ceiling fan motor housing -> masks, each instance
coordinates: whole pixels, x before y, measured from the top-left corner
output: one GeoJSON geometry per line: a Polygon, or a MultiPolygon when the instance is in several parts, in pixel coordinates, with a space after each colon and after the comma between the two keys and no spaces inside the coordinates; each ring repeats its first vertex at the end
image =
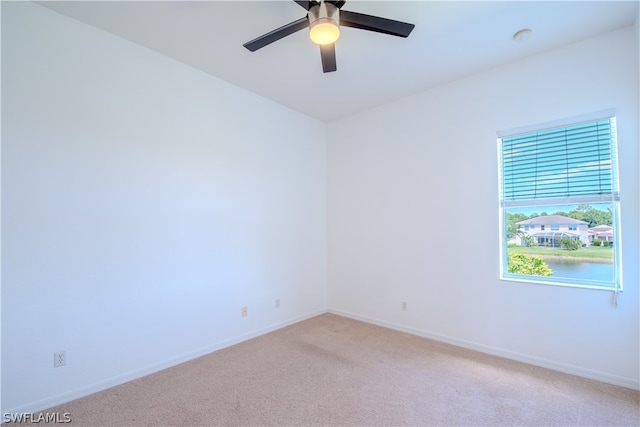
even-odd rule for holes
{"type": "MultiPolygon", "coordinates": [[[[339,36],[339,17],[340,9],[333,4],[322,1],[320,4],[312,6],[308,12],[308,16],[311,39],[318,43],[314,37],[314,29],[318,29],[324,25],[328,24],[337,29],[339,36]]],[[[336,40],[329,41],[326,43],[332,43],[336,40]]],[[[324,44],[323,42],[318,44],[324,44]]]]}

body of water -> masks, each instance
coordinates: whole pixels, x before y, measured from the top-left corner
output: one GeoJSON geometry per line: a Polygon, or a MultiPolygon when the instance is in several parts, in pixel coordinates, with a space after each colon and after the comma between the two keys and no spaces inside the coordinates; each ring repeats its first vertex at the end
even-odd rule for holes
{"type": "Polygon", "coordinates": [[[609,281],[613,281],[614,264],[604,263],[567,262],[553,260],[555,261],[545,261],[545,262],[553,272],[551,277],[576,278],[594,280],[609,281]]]}

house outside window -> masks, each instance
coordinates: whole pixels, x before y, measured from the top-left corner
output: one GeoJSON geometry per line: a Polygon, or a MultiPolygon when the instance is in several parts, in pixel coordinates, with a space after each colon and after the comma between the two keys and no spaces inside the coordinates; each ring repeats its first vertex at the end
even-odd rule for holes
{"type": "Polygon", "coordinates": [[[600,226],[593,227],[588,229],[589,240],[591,244],[595,240],[599,240],[602,242],[612,243],[614,239],[613,227],[606,225],[598,225],[600,226]]]}
{"type": "Polygon", "coordinates": [[[515,244],[522,246],[526,244],[526,237],[533,238],[538,246],[544,246],[561,247],[560,239],[567,238],[579,242],[580,246],[587,246],[594,237],[591,233],[591,240],[587,222],[559,215],[545,215],[522,221],[517,223],[525,226],[525,231],[528,224],[530,230],[535,230],[531,225],[540,224],[540,231],[531,233],[523,233],[515,237],[515,244]],[[545,231],[548,225],[551,231],[545,231]],[[554,223],[562,223],[562,226],[554,223]]]}
{"type": "Polygon", "coordinates": [[[501,279],[568,286],[573,286],[622,291],[621,257],[616,123],[613,110],[573,119],[508,131],[498,132],[501,238],[501,279]]]}

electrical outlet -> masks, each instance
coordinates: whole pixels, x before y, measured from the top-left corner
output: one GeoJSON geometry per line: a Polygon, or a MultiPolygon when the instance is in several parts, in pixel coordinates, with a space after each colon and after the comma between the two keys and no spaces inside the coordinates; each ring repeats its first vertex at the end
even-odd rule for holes
{"type": "Polygon", "coordinates": [[[275,307],[276,309],[280,307],[280,301],[281,300],[277,299],[275,301],[275,307]]]}
{"type": "Polygon", "coordinates": [[[66,365],[66,354],[65,350],[60,352],[54,352],[54,368],[59,367],[66,365]]]}
{"type": "Polygon", "coordinates": [[[401,301],[401,307],[402,311],[407,311],[407,303],[403,301],[402,303],[401,301]]]}
{"type": "Polygon", "coordinates": [[[242,307],[241,313],[243,318],[248,316],[248,307],[242,307]]]}

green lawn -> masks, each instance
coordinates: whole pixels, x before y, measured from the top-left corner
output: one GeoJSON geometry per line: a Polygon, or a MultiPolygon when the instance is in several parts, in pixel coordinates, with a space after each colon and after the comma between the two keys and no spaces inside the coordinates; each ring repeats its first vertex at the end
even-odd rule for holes
{"type": "Polygon", "coordinates": [[[594,261],[599,260],[602,262],[607,262],[607,260],[613,260],[613,248],[609,247],[595,246],[583,247],[576,250],[566,250],[559,248],[535,247],[518,246],[514,245],[508,245],[508,252],[539,256],[543,258],[556,258],[560,257],[564,258],[568,257],[590,259],[594,261]]]}

